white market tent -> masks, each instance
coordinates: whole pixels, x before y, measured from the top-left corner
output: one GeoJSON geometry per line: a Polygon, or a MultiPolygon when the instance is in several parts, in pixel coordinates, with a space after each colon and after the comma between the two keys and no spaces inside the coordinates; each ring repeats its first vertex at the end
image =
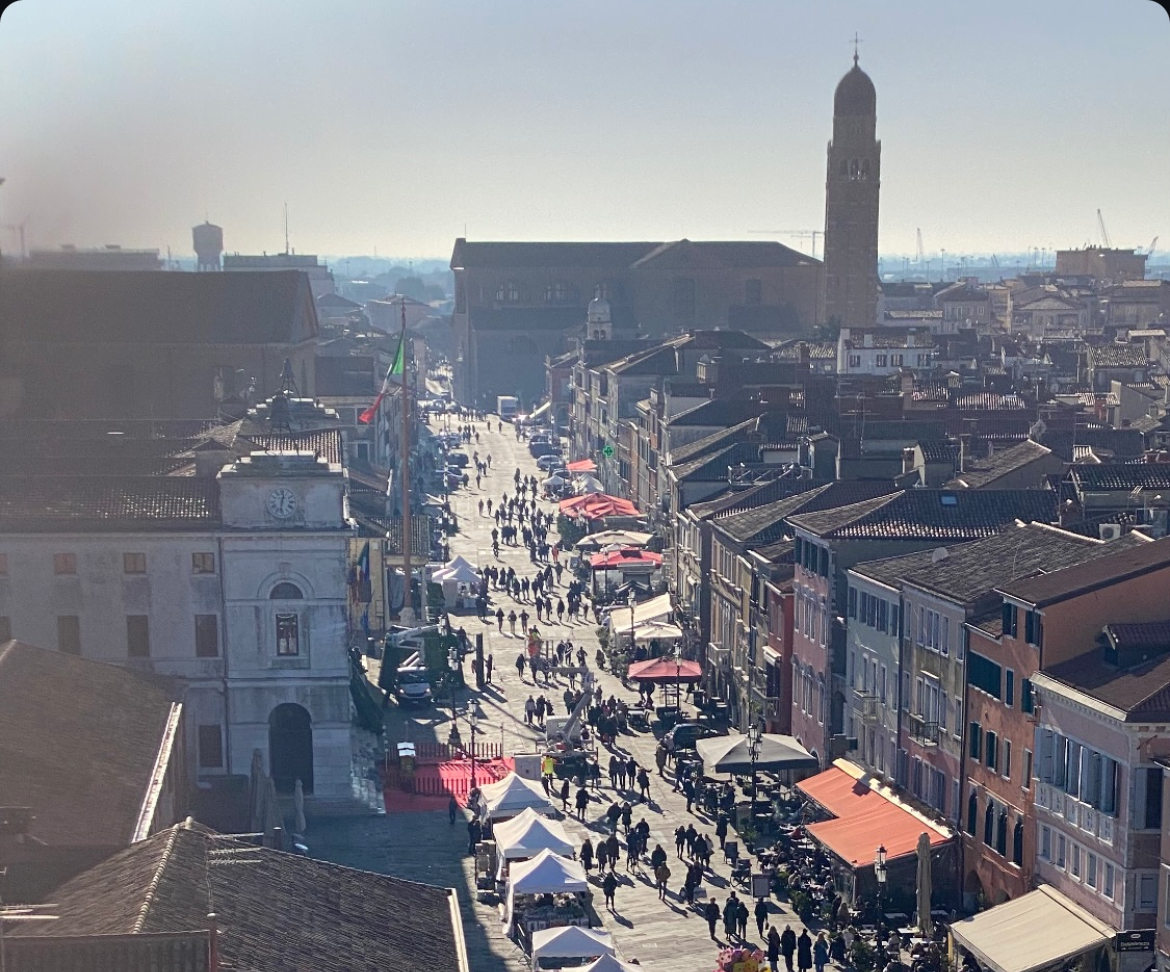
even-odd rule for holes
{"type": "Polygon", "coordinates": [[[540,784],[519,777],[515,772],[511,772],[499,782],[483,786],[480,790],[481,813],[483,817],[498,821],[516,816],[526,809],[530,808],[540,813],[550,813],[554,811],[553,805],[540,784]]]}
{"type": "Polygon", "coordinates": [[[623,962],[619,960],[613,955],[606,955],[584,967],[578,972],[640,972],[641,966],[623,962]]]}
{"type": "Polygon", "coordinates": [[[533,933],[531,959],[534,968],[539,968],[540,958],[559,959],[594,959],[614,954],[615,950],[610,933],[597,929],[589,929],[578,926],[564,926],[539,930],[533,933]]]}
{"type": "Polygon", "coordinates": [[[632,609],[628,607],[615,607],[608,613],[608,623],[611,635],[624,635],[628,638],[631,627],[631,610],[633,614],[633,627],[655,621],[666,621],[672,610],[670,594],[664,594],[634,605],[632,609]]]}
{"type": "Polygon", "coordinates": [[[576,852],[576,845],[560,822],[540,816],[533,808],[528,808],[512,819],[498,823],[492,830],[500,858],[506,860],[532,858],[545,849],[567,857],[576,852]]]}
{"type": "Polygon", "coordinates": [[[605,492],[604,487],[600,481],[591,474],[583,474],[576,477],[574,481],[576,491],[580,495],[605,492]]]}
{"type": "Polygon", "coordinates": [[[608,530],[588,535],[577,543],[578,549],[603,549],[610,546],[643,548],[653,539],[653,534],[635,531],[615,530],[608,530]]]}
{"type": "Polygon", "coordinates": [[[1115,934],[1110,928],[1050,886],[1042,887],[951,926],[951,934],[955,943],[969,950],[979,962],[995,972],[1033,972],[1056,965],[1108,943],[1115,934]]]}
{"type": "Polygon", "coordinates": [[[581,864],[555,854],[549,850],[543,850],[533,859],[516,863],[511,866],[508,885],[507,901],[504,919],[509,928],[513,920],[516,895],[559,894],[581,893],[588,890],[586,874],[581,864]]]}
{"type": "Polygon", "coordinates": [[[477,584],[481,579],[476,567],[460,555],[458,556],[433,573],[432,579],[439,582],[452,581],[461,584],[477,584]]]}
{"type": "Polygon", "coordinates": [[[555,474],[543,481],[542,485],[548,487],[558,487],[566,485],[568,481],[560,476],[555,474]]]}
{"type": "Polygon", "coordinates": [[[665,621],[654,620],[644,622],[635,626],[633,634],[635,642],[647,642],[655,640],[668,641],[682,639],[685,633],[677,626],[665,621]]]}

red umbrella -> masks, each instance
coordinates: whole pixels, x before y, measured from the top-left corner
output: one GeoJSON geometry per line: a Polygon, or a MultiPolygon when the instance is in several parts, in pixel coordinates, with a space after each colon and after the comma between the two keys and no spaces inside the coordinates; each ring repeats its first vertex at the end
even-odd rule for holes
{"type": "Polygon", "coordinates": [[[698,662],[683,660],[676,662],[673,658],[663,657],[629,665],[627,676],[630,680],[660,683],[679,682],[698,682],[702,676],[702,668],[698,662]]]}

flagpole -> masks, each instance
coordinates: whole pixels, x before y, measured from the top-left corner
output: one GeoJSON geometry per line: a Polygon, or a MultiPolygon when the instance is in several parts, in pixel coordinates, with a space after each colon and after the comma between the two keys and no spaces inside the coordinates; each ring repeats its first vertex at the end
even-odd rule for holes
{"type": "Polygon", "coordinates": [[[406,329],[405,296],[400,294],[402,329],[399,352],[402,358],[401,382],[403,422],[400,473],[402,492],[402,533],[404,588],[404,601],[399,623],[409,627],[415,624],[412,591],[412,546],[413,534],[411,518],[408,460],[410,449],[410,409],[408,389],[408,372],[405,349],[406,329]]]}

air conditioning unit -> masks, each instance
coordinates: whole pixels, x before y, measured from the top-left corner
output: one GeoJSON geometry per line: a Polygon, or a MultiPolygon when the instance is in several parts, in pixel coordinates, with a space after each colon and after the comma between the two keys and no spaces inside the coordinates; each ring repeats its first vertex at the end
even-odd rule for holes
{"type": "Polygon", "coordinates": [[[1118,539],[1121,535],[1121,528],[1120,524],[1112,523],[1103,523],[1099,525],[1099,538],[1103,541],[1109,541],[1118,539]]]}

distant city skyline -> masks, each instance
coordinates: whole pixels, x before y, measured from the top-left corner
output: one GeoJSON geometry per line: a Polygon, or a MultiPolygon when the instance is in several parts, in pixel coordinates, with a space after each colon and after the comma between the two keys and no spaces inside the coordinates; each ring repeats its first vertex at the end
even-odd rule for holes
{"type": "MultiPolygon", "coordinates": [[[[190,228],[207,217],[224,228],[227,252],[282,252],[286,201],[291,245],[299,253],[448,255],[455,239],[578,240],[761,239],[767,230],[824,231],[825,158],[835,84],[852,64],[854,30],[861,35],[860,60],[876,85],[878,137],[882,140],[881,254],[913,255],[919,228],[928,257],[1050,250],[1102,242],[1096,214],[1101,209],[1113,246],[1170,248],[1170,195],[1165,186],[1170,114],[1157,95],[1170,88],[1170,17],[1152,0],[947,4],[910,0],[890,7],[840,0],[814,5],[755,2],[551,5],[505,0],[497,5],[343,2],[326,7],[302,1],[172,6],[129,0],[94,7],[76,0],[24,0],[5,9],[0,24],[0,247],[16,251],[22,223],[29,246],[117,244],[190,254],[190,228]]],[[[809,236],[777,234],[773,238],[808,253],[809,236]]]]}

